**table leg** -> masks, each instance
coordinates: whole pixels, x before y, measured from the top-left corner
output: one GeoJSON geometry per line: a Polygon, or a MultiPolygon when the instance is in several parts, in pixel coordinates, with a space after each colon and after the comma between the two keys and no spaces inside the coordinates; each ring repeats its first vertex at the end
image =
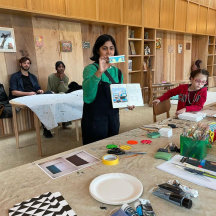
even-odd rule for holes
{"type": "Polygon", "coordinates": [[[34,121],[36,132],[37,142],[38,148],[38,152],[41,157],[42,155],[42,149],[41,144],[40,129],[40,122],[36,114],[34,112],[34,121]]]}
{"type": "Polygon", "coordinates": [[[77,141],[79,141],[79,124],[78,126],[79,120],[75,120],[76,133],[77,141]]]}
{"type": "Polygon", "coordinates": [[[12,110],[13,120],[14,132],[16,140],[16,147],[19,148],[19,135],[18,131],[17,118],[16,107],[12,105],[12,110]]]}

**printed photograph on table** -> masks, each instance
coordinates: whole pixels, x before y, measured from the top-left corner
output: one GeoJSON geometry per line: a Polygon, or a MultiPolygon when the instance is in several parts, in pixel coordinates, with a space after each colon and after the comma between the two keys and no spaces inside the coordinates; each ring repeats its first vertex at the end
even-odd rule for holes
{"type": "Polygon", "coordinates": [[[84,151],[80,151],[80,152],[71,153],[71,154],[61,157],[42,163],[37,164],[47,175],[54,179],[62,176],[66,175],[75,171],[77,171],[93,164],[100,161],[100,160],[95,157],[92,155],[84,151]]]}
{"type": "Polygon", "coordinates": [[[13,28],[8,28],[0,27],[0,52],[16,52],[16,48],[15,41],[14,32],[13,28]]]}
{"type": "Polygon", "coordinates": [[[72,45],[71,41],[60,41],[60,51],[63,52],[72,52],[72,45]]]}

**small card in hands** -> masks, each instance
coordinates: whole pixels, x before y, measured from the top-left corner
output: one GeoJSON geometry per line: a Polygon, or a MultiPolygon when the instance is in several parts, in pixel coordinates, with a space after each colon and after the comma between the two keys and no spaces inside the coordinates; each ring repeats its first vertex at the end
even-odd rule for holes
{"type": "Polygon", "coordinates": [[[109,63],[116,63],[125,62],[125,55],[119,55],[117,56],[110,56],[109,59],[109,63]]]}

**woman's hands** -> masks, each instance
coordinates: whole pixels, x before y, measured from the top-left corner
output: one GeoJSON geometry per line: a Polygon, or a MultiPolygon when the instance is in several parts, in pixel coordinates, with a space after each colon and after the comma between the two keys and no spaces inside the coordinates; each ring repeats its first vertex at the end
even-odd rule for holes
{"type": "Polygon", "coordinates": [[[132,110],[136,107],[133,105],[132,106],[128,106],[126,107],[130,110],[132,110]]]}
{"type": "Polygon", "coordinates": [[[159,102],[160,104],[160,100],[158,99],[156,99],[151,102],[154,103],[157,105],[159,102]]]}
{"type": "Polygon", "coordinates": [[[179,109],[181,110],[176,111],[176,115],[182,114],[182,113],[186,112],[186,108],[182,108],[184,109],[179,109]]]}
{"type": "Polygon", "coordinates": [[[109,62],[109,57],[107,56],[101,56],[99,59],[99,67],[96,73],[94,74],[98,77],[102,77],[101,76],[111,65],[109,62]]]}

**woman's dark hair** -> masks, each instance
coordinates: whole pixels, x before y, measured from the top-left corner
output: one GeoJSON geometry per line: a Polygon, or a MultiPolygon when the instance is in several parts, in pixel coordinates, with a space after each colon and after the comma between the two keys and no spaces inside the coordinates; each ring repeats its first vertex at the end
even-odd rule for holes
{"type": "Polygon", "coordinates": [[[197,59],[191,67],[191,71],[200,69],[201,68],[200,63],[201,65],[202,61],[198,59],[198,61],[197,59]],[[194,69],[194,67],[195,67],[195,68],[194,69]]]}
{"type": "Polygon", "coordinates": [[[190,79],[189,77],[190,81],[192,77],[193,78],[197,76],[198,74],[202,74],[207,76],[207,80],[208,79],[209,73],[207,70],[203,69],[197,69],[199,70],[195,70],[190,73],[190,79]]]}
{"type": "Polygon", "coordinates": [[[99,51],[100,47],[104,45],[107,41],[111,41],[114,46],[115,50],[114,55],[118,55],[118,53],[115,40],[114,39],[111,35],[103,34],[104,35],[100,35],[96,40],[95,44],[94,44],[92,52],[93,52],[93,56],[90,59],[93,61],[98,62],[99,60],[100,54],[99,56],[99,51]]]}
{"type": "Polygon", "coordinates": [[[60,65],[64,65],[63,66],[65,69],[65,64],[61,61],[57,61],[55,64],[55,68],[57,71],[57,69],[60,65]]]}
{"type": "Polygon", "coordinates": [[[199,60],[196,60],[194,64],[196,65],[198,69],[200,69],[200,65],[202,62],[202,61],[198,59],[199,60]]]}
{"type": "Polygon", "coordinates": [[[25,57],[21,57],[19,60],[20,65],[21,64],[27,61],[27,59],[30,63],[31,65],[31,61],[29,57],[23,56],[25,57]]]}

